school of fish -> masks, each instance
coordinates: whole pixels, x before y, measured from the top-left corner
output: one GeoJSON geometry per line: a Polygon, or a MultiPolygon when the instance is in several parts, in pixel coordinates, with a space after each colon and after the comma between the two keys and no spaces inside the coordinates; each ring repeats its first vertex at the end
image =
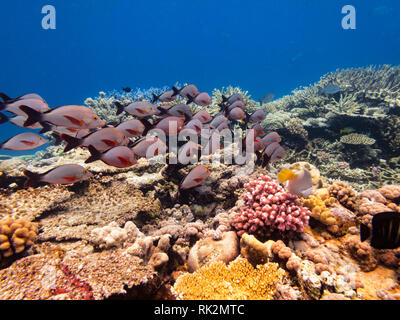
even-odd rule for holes
{"type": "MultiPolygon", "coordinates": [[[[151,131],[161,131],[168,139],[182,133],[201,137],[204,129],[219,133],[230,130],[236,122],[244,129],[245,134],[242,141],[242,150],[247,152],[246,147],[250,142],[257,157],[256,164],[265,167],[271,162],[279,161],[286,156],[286,150],[280,145],[281,137],[275,132],[264,134],[260,123],[267,116],[261,108],[249,115],[243,98],[239,93],[228,97],[222,96],[219,113],[214,118],[204,108],[194,113],[191,104],[202,107],[210,105],[212,100],[208,93],[199,91],[195,85],[191,84],[179,89],[175,87],[157,96],[154,93],[152,101],[136,101],[124,106],[115,100],[116,114],[127,113],[133,118],[114,127],[105,123],[91,108],[79,105],[66,105],[51,109],[41,96],[33,93],[12,98],[1,92],[0,97],[3,101],[0,105],[0,124],[7,122],[28,129],[40,129],[40,133],[51,131],[56,145],[66,143],[64,152],[77,148],[87,148],[91,155],[84,163],[89,163],[100,160],[110,166],[124,168],[134,166],[139,158],[165,154],[168,150],[167,141],[147,134],[151,131]],[[179,95],[188,102],[165,105],[175,101],[179,95]],[[13,115],[5,116],[4,111],[13,115]]],[[[33,186],[40,182],[55,184],[72,184],[89,178],[93,175],[82,166],[69,164],[57,167],[41,174],[28,171],[24,172],[27,178],[26,186],[33,186]]],[[[199,161],[202,155],[209,155],[222,147],[219,140],[207,135],[204,146],[190,141],[185,141],[178,146],[177,155],[178,163],[183,166],[189,163],[188,159],[194,157],[199,161]]],[[[25,132],[0,143],[0,149],[15,150],[28,150],[36,148],[48,142],[48,140],[33,132],[25,132]]],[[[193,188],[200,185],[211,174],[205,165],[198,165],[188,173],[179,186],[181,190],[193,188]]],[[[308,188],[308,175],[306,173],[291,181],[291,189],[298,194],[308,188]]]]}

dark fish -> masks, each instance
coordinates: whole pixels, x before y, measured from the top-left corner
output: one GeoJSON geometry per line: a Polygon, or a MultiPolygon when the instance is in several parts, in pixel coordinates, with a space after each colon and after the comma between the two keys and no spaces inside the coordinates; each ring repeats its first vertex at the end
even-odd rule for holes
{"type": "Polygon", "coordinates": [[[123,88],[122,90],[127,93],[129,93],[133,90],[129,87],[125,87],[127,88],[123,88]]]}
{"type": "Polygon", "coordinates": [[[229,106],[235,102],[237,101],[241,101],[243,102],[241,94],[237,93],[232,95],[229,97],[225,97],[227,96],[222,95],[222,103],[227,103],[228,107],[229,106]]]}
{"type": "Polygon", "coordinates": [[[400,214],[396,212],[383,212],[374,215],[371,222],[372,226],[372,230],[368,227],[363,224],[360,225],[360,234],[361,242],[370,239],[370,244],[373,248],[378,249],[394,249],[400,246],[400,214]]]}
{"type": "Polygon", "coordinates": [[[275,96],[273,93],[267,93],[262,99],[258,99],[260,103],[261,104],[265,104],[273,100],[275,96]]]}
{"type": "Polygon", "coordinates": [[[175,91],[167,91],[157,96],[156,94],[152,93],[153,99],[152,98],[152,103],[154,103],[158,101],[163,102],[171,102],[175,100],[176,98],[176,96],[173,96],[174,92],[175,91]]]}
{"type": "Polygon", "coordinates": [[[193,98],[199,94],[199,91],[195,85],[189,84],[191,85],[187,85],[180,89],[177,89],[177,88],[173,86],[172,88],[173,92],[172,97],[173,97],[179,94],[180,96],[184,98],[188,98],[189,96],[193,98]]]}
{"type": "Polygon", "coordinates": [[[322,88],[320,87],[318,88],[319,94],[322,94],[333,95],[341,91],[341,88],[337,85],[333,84],[329,84],[322,88]]]}

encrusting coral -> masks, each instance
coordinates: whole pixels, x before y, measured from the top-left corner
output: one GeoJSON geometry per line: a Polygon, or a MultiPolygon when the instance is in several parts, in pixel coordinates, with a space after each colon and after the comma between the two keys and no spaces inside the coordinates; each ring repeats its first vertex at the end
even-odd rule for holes
{"type": "Polygon", "coordinates": [[[279,267],[277,263],[269,263],[253,267],[246,259],[238,258],[232,262],[227,266],[222,262],[214,262],[201,268],[192,274],[188,273],[181,275],[176,281],[172,290],[177,299],[188,300],[269,300],[273,299],[277,284],[284,278],[285,271],[279,267]]]}
{"type": "Polygon", "coordinates": [[[356,192],[349,186],[346,183],[338,181],[335,181],[328,189],[331,196],[335,198],[345,207],[350,209],[354,209],[355,205],[356,197],[356,192]]]}
{"type": "Polygon", "coordinates": [[[7,218],[0,221],[0,263],[4,258],[8,258],[23,251],[33,245],[33,244],[38,232],[38,223],[33,223],[25,219],[20,219],[16,220],[11,218],[7,218]]]}

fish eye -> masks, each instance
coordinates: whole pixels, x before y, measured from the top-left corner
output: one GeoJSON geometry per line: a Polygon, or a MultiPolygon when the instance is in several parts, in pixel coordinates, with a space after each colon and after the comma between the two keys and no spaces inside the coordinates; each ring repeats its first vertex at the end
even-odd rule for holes
{"type": "Polygon", "coordinates": [[[98,118],[98,117],[99,116],[95,115],[91,117],[95,120],[99,119],[98,118]]]}

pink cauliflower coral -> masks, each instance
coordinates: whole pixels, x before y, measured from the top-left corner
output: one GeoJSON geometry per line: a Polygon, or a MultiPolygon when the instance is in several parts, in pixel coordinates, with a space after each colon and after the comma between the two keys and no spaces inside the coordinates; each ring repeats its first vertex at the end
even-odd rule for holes
{"type": "Polygon", "coordinates": [[[243,195],[244,205],[234,217],[233,225],[237,231],[239,236],[245,233],[252,234],[264,234],[266,230],[275,231],[273,230],[302,232],[304,227],[308,225],[310,211],[306,208],[301,207],[299,197],[288,192],[276,181],[267,176],[262,176],[255,180],[251,181],[243,186],[248,190],[243,195]]]}

